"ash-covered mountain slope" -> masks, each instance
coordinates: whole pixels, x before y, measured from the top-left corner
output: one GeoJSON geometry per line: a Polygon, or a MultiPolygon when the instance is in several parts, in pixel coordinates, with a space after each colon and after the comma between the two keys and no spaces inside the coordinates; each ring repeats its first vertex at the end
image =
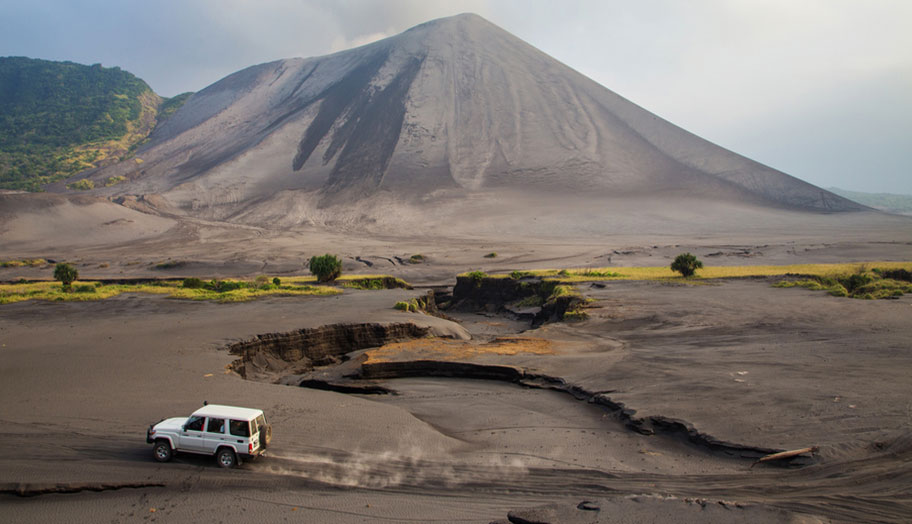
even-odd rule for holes
{"type": "Polygon", "coordinates": [[[577,196],[589,199],[664,195],[808,211],[849,211],[867,208],[715,145],[646,111],[476,15],[467,14],[425,23],[389,39],[324,57],[281,60],[244,69],[193,95],[173,117],[156,129],[149,143],[138,152],[142,164],[123,163],[87,175],[100,181],[122,175],[129,181],[103,191],[121,201],[144,200],[151,208],[212,219],[290,226],[320,220],[331,223],[332,209],[354,209],[367,219],[381,208],[388,214],[390,201],[429,204],[502,191],[512,194],[577,196]]]}

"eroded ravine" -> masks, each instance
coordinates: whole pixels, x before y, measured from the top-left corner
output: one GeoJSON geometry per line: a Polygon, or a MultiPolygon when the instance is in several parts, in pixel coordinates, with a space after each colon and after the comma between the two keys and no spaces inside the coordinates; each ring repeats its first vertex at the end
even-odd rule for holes
{"type": "MultiPolygon", "coordinates": [[[[329,389],[345,393],[400,393],[373,398],[380,402],[393,402],[442,432],[498,455],[499,464],[493,467],[472,458],[422,456],[382,457],[340,456],[326,462],[325,454],[277,455],[272,462],[276,473],[313,477],[314,470],[324,476],[318,480],[347,485],[353,471],[361,473],[369,487],[386,487],[384,478],[394,478],[396,488],[424,492],[458,483],[461,490],[509,494],[530,493],[597,497],[624,494],[659,493],[685,498],[764,504],[802,513],[848,520],[900,521],[909,508],[907,492],[897,493],[892,478],[909,479],[912,474],[907,461],[897,465],[896,456],[909,456],[911,447],[901,442],[886,443],[884,449],[871,449],[852,457],[829,458],[823,464],[808,456],[783,463],[748,469],[757,457],[780,450],[725,441],[700,431],[686,421],[658,415],[638,416],[636,410],[612,398],[611,391],[593,391],[568,379],[520,365],[505,364],[509,359],[486,358],[485,347],[515,343],[505,336],[467,342],[428,337],[426,332],[412,336],[407,329],[394,336],[378,336],[350,351],[328,350],[334,357],[323,366],[321,358],[327,351],[322,342],[314,345],[317,357],[301,369],[290,366],[262,378],[291,385],[329,389]],[[500,442],[498,446],[459,431],[466,410],[482,409],[475,404],[451,399],[443,403],[457,409],[449,416],[458,427],[447,427],[447,419],[432,415],[441,405],[436,398],[417,399],[410,391],[409,381],[419,380],[443,385],[458,395],[466,379],[485,379],[483,388],[507,387],[523,397],[537,391],[596,410],[602,415],[588,430],[613,434],[600,443],[620,456],[649,459],[654,454],[661,456],[660,462],[679,464],[677,470],[632,471],[586,459],[597,453],[590,449],[569,460],[541,455],[517,445],[516,439],[500,442]],[[616,447],[616,439],[634,438],[638,447],[622,450],[616,447]],[[504,457],[533,461],[517,468],[504,457]],[[432,351],[414,351],[415,347],[440,347],[432,351]],[[535,464],[544,457],[555,462],[535,464]]],[[[485,299],[469,307],[483,310],[489,319],[503,313],[502,304],[485,299]]],[[[519,439],[553,427],[534,422],[512,430],[519,439]]],[[[506,429],[515,427],[516,411],[495,416],[506,429]]],[[[313,333],[326,333],[345,328],[326,325],[313,333]]],[[[548,445],[560,448],[564,441],[556,433],[548,445]]],[[[540,348],[542,361],[548,360],[548,350],[540,348]]],[[[512,335],[529,343],[528,334],[512,335]]],[[[270,338],[281,339],[283,334],[274,334],[270,338]]]]}

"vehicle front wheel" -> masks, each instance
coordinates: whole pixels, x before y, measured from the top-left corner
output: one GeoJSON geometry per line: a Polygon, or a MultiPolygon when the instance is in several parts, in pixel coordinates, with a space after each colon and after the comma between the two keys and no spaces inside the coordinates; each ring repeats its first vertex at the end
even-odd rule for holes
{"type": "Polygon", "coordinates": [[[217,461],[219,465],[224,468],[233,468],[237,466],[237,457],[233,449],[227,448],[221,448],[217,454],[217,461]]]}
{"type": "Polygon", "coordinates": [[[166,462],[170,461],[173,455],[173,451],[168,441],[163,439],[155,440],[155,444],[153,448],[153,455],[156,461],[161,462],[166,462]]]}

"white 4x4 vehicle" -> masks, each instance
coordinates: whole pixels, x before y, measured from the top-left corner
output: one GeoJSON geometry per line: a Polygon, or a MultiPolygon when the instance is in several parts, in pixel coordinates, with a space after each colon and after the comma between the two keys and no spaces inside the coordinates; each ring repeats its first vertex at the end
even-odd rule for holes
{"type": "Polygon", "coordinates": [[[242,457],[254,457],[264,453],[271,439],[271,425],[267,424],[263,410],[219,405],[205,405],[190,416],[165,419],[149,427],[147,431],[147,443],[153,443],[153,457],[160,462],[168,462],[176,451],[201,454],[216,455],[219,466],[231,468],[239,464],[242,457]]]}

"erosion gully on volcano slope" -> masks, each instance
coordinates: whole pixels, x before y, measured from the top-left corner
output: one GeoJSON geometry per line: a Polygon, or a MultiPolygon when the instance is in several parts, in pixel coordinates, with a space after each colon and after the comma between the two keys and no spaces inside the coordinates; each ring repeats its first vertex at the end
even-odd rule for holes
{"type": "MultiPolygon", "coordinates": [[[[630,416],[609,401],[614,392],[601,393],[608,403],[581,403],[569,396],[488,381],[453,379],[410,378],[380,381],[387,390],[395,390],[399,395],[370,398],[404,408],[445,435],[464,442],[465,446],[458,454],[442,454],[418,447],[395,455],[365,456],[342,453],[334,457],[304,449],[283,451],[269,469],[337,484],[415,490],[460,486],[460,490],[564,496],[652,493],[769,504],[787,510],[849,520],[903,521],[910,513],[910,437],[899,432],[881,440],[838,445],[828,442],[822,463],[799,469],[770,468],[764,465],[750,471],[751,460],[767,449],[721,442],[673,419],[651,414],[647,419],[656,436],[646,437],[629,429],[630,416]]],[[[739,328],[712,331],[705,317],[682,323],[659,307],[645,315],[610,319],[615,331],[630,340],[654,338],[659,350],[676,353],[663,339],[677,339],[686,345],[702,338],[707,351],[720,353],[722,362],[743,365],[756,355],[747,352],[732,362],[719,343],[739,328]]],[[[771,289],[766,282],[735,282],[700,290],[645,284],[625,284],[625,299],[634,303],[633,311],[643,307],[636,303],[637,286],[650,286],[658,301],[680,293],[717,302],[750,291],[762,309],[777,292],[785,310],[805,309],[808,296],[771,289]]],[[[515,332],[521,325],[497,315],[458,315],[469,330],[486,338],[515,332]]],[[[527,375],[527,385],[543,385],[590,401],[596,396],[583,388],[541,373],[527,375]]],[[[433,363],[422,360],[419,366],[399,367],[405,377],[420,373],[474,376],[480,367],[443,365],[435,373],[433,363]]],[[[585,359],[585,355],[526,355],[499,367],[505,369],[547,367],[550,360],[585,359]]],[[[580,327],[550,325],[534,333],[560,338],[569,330],[585,332],[598,322],[599,310],[592,310],[596,320],[580,327]]],[[[769,325],[745,329],[740,343],[748,345],[768,335],[779,317],[772,315],[769,325]]],[[[845,356],[834,351],[823,373],[833,372],[845,356]]],[[[806,319],[798,318],[796,335],[808,336],[806,319]]],[[[864,307],[860,302],[826,302],[851,308],[864,307]]],[[[573,369],[584,385],[592,379],[565,364],[562,369],[573,369]]],[[[869,348],[871,363],[882,359],[877,348],[869,348]]],[[[742,322],[753,322],[751,310],[742,308],[742,322]]],[[[884,349],[891,349],[891,337],[883,337],[884,349]]],[[[611,376],[612,365],[598,371],[611,376]]],[[[795,326],[781,325],[778,329],[790,332],[795,326]]],[[[714,413],[714,406],[707,402],[702,408],[714,413]]],[[[592,293],[604,301],[611,298],[597,292],[592,293]]],[[[798,460],[793,465],[809,464],[814,461],[798,460]]],[[[795,360],[799,371],[806,363],[795,360]]],[[[660,367],[670,364],[659,357],[660,367]]],[[[633,361],[648,368],[647,361],[633,361]]],[[[746,382],[736,377],[733,384],[746,382]]],[[[845,329],[857,328],[848,322],[845,329]]]]}

